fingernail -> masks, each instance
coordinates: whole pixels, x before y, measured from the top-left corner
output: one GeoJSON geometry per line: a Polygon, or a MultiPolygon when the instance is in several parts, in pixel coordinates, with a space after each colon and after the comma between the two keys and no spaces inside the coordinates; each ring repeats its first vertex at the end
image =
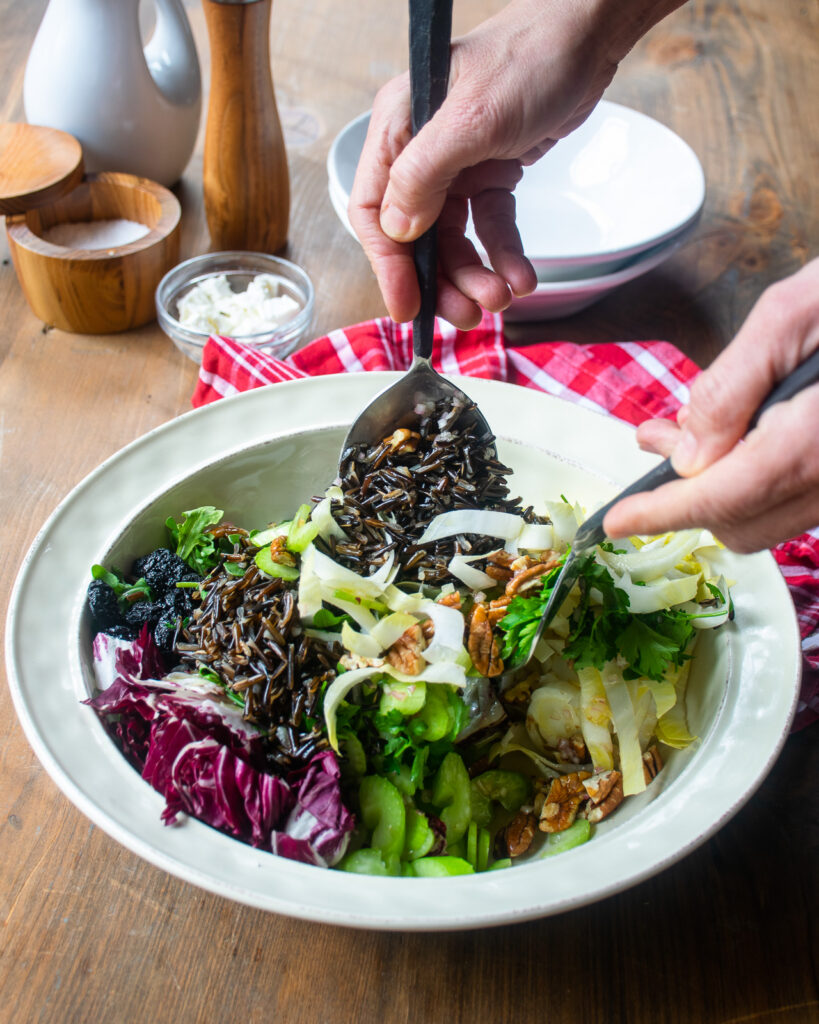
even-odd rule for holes
{"type": "Polygon", "coordinates": [[[380,221],[381,227],[385,234],[397,241],[402,241],[406,239],[409,234],[411,227],[411,221],[403,211],[396,207],[391,205],[385,205],[382,209],[380,216],[380,221]]]}
{"type": "Polygon", "coordinates": [[[690,431],[683,429],[679,440],[675,446],[671,455],[671,461],[674,468],[680,475],[689,475],[696,471],[698,448],[697,440],[690,431]]]}

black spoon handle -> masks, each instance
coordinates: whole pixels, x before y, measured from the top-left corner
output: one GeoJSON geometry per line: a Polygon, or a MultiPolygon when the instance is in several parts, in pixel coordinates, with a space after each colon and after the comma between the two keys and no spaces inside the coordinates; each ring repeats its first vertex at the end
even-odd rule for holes
{"type": "MultiPolygon", "coordinates": [[[[411,91],[412,131],[414,136],[428,122],[441,105],[446,95],[449,72],[452,11],[452,0],[409,0],[410,81],[411,91]]],[[[437,247],[436,228],[434,224],[415,242],[414,259],[421,295],[420,311],[413,323],[413,348],[415,356],[427,359],[431,358],[437,290],[437,247]]]]}
{"type": "MultiPolygon", "coordinates": [[[[606,536],[602,527],[603,519],[611,507],[624,498],[633,494],[652,491],[664,484],[680,478],[672,466],[670,460],[668,458],[629,486],[585,521],[578,530],[573,545],[577,550],[582,550],[602,543],[606,536]]],[[[793,397],[807,387],[819,381],[819,350],[817,350],[774,387],[752,417],[749,426],[749,430],[755,426],[764,412],[775,404],[793,397]]]]}

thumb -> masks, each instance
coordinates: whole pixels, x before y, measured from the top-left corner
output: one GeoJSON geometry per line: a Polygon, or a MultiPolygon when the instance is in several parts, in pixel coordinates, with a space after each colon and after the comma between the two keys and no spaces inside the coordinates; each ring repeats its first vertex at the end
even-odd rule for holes
{"type": "Polygon", "coordinates": [[[465,130],[465,124],[458,125],[451,95],[435,115],[406,146],[392,165],[380,212],[380,224],[384,233],[396,241],[407,242],[416,239],[436,221],[442,210],[451,186],[462,170],[482,162],[489,154],[473,131],[465,130]]]}

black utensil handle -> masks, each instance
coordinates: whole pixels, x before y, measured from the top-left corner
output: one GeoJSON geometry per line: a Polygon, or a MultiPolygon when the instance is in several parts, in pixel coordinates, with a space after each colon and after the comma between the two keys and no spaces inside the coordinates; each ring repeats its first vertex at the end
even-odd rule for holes
{"type": "MultiPolygon", "coordinates": [[[[603,520],[609,509],[624,498],[637,493],[650,492],[664,484],[680,478],[667,459],[630,485],[585,521],[578,530],[573,545],[579,551],[602,543],[606,536],[602,526],[603,520]]],[[[774,387],[751,418],[749,425],[749,430],[755,426],[764,412],[772,406],[793,397],[807,387],[819,381],[819,350],[817,350],[774,387]]]]}
{"type": "MultiPolygon", "coordinates": [[[[413,136],[429,121],[442,104],[446,95],[449,73],[452,12],[452,0],[409,0],[410,73],[412,128],[413,136]]],[[[413,348],[415,356],[430,359],[432,352],[434,320],[437,297],[437,242],[436,229],[434,225],[415,242],[414,258],[421,296],[420,311],[413,324],[413,348]]]]}

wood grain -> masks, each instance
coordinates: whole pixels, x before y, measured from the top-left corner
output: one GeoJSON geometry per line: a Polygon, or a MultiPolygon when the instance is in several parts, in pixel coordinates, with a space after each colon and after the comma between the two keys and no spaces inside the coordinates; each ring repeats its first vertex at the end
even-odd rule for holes
{"type": "Polygon", "coordinates": [[[20,213],[52,202],[69,192],[81,182],[83,175],[83,157],[81,145],[70,134],[51,128],[21,123],[0,124],[0,214],[6,215],[20,213]]]}
{"type": "MultiPolygon", "coordinates": [[[[675,865],[626,892],[559,917],[515,927],[431,936],[354,932],[270,916],[197,890],[140,860],[96,828],[62,795],[35,758],[18,724],[7,687],[0,690],[0,1022],[192,1022],[462,1024],[489,1022],[572,1024],[813,1024],[819,1023],[818,859],[819,849],[819,733],[816,726],[790,738],[759,792],[719,832],[675,865]]],[[[526,340],[568,339],[579,342],[666,337],[703,365],[725,346],[764,287],[818,252],[819,213],[814,184],[819,155],[819,64],[816,60],[819,7],[813,0],[693,0],[647,37],[624,62],[607,96],[661,119],[690,142],[705,166],[709,198],[699,230],[669,263],[572,319],[515,329],[526,340]]],[[[0,522],[0,599],[4,608],[21,559],[42,522],[75,483],[127,442],[188,409],[197,371],[153,325],[118,335],[90,336],[45,330],[26,303],[0,235],[0,522]]],[[[406,12],[403,0],[275,0],[270,36],[278,105],[285,126],[293,197],[288,252],[313,277],[317,295],[314,334],[381,314],[384,307],[360,247],[345,233],[329,205],[324,161],[335,133],[370,105],[377,87],[406,66],[406,12]]],[[[21,72],[46,0],[0,1],[0,121],[22,121],[21,72]]],[[[196,255],[209,247],[202,195],[203,123],[196,153],[175,193],[182,204],[181,256],[196,255]]],[[[500,6],[501,0],[455,4],[455,32],[464,31],[500,6]]],[[[200,0],[186,4],[208,84],[209,48],[200,0]]]]}
{"type": "Polygon", "coordinates": [[[287,242],[290,200],[287,157],[276,104],[270,61],[269,34],[271,0],[254,0],[248,3],[225,3],[220,0],[203,0],[211,51],[211,78],[204,151],[203,178],[205,211],[213,249],[279,252],[287,242]]]}
{"type": "Polygon", "coordinates": [[[139,327],[155,319],[155,291],[163,275],[178,262],[181,208],[173,193],[152,181],[117,172],[103,172],[89,176],[67,195],[50,204],[6,219],[7,237],[18,280],[32,311],[47,325],[74,333],[103,334],[139,327]],[[56,224],[123,219],[146,225],[151,230],[135,242],[109,249],[88,249],[57,246],[45,239],[43,234],[56,224]]]}

